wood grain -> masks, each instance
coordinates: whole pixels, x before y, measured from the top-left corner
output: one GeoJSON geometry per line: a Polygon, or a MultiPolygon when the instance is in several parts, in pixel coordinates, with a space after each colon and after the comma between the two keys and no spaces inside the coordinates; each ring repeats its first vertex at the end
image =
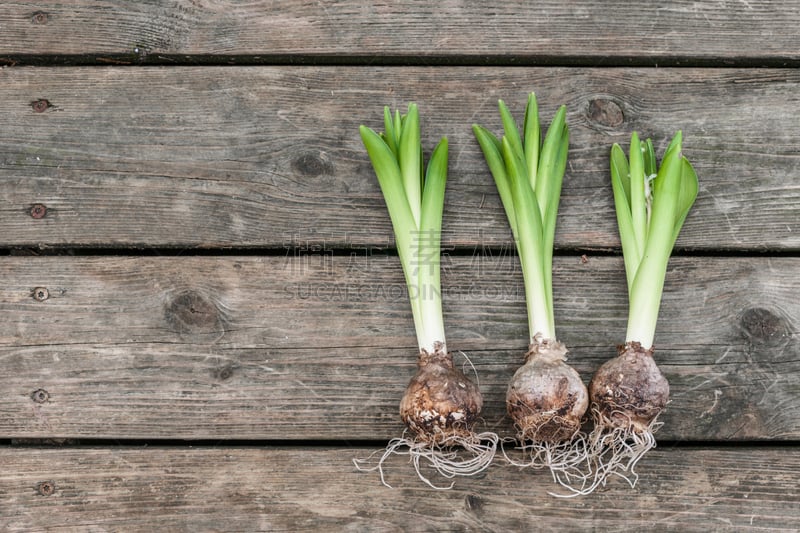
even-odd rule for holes
{"type": "Polygon", "coordinates": [[[797,35],[800,14],[794,1],[545,2],[353,2],[50,0],[0,3],[0,441],[0,531],[508,531],[547,530],[800,531],[798,480],[800,476],[800,302],[800,226],[800,122],[796,121],[800,76],[800,66],[797,35]],[[617,478],[590,497],[562,501],[547,494],[556,487],[545,472],[520,472],[497,461],[482,475],[440,492],[421,485],[406,458],[391,457],[385,466],[390,490],[372,473],[356,473],[351,459],[367,456],[401,433],[397,404],[414,367],[416,343],[404,285],[383,200],[357,133],[360,123],[380,129],[382,107],[419,103],[426,149],[446,134],[450,142],[450,172],[444,223],[444,308],[449,344],[458,364],[478,378],[486,400],[481,428],[512,435],[504,406],[505,388],[527,345],[524,292],[505,216],[469,126],[475,122],[500,130],[496,101],[502,97],[519,118],[528,92],[537,91],[545,125],[561,103],[569,106],[570,156],[559,215],[554,276],[557,329],[585,382],[624,337],[627,302],[621,257],[593,253],[619,250],[607,166],[611,143],[627,144],[632,130],[654,138],[659,153],[677,129],[700,178],[700,193],[670,264],[656,338],[656,357],[672,387],[658,447],[641,461],[635,490],[617,478]]]}
{"type": "Polygon", "coordinates": [[[21,61],[30,56],[75,56],[98,62],[190,61],[199,55],[226,62],[315,59],[339,62],[350,60],[375,61],[403,60],[418,63],[438,57],[467,59],[473,61],[502,60],[513,63],[550,61],[592,63],[666,62],[785,61],[798,61],[797,37],[793,30],[800,22],[795,2],[764,0],[707,3],[678,0],[663,5],[647,2],[599,1],[567,3],[550,0],[532,4],[520,0],[474,4],[453,0],[431,3],[418,0],[373,5],[355,1],[330,2],[218,1],[176,0],[148,3],[113,0],[75,0],[71,1],[3,2],[0,8],[3,30],[0,34],[0,54],[21,61]]]}
{"type": "Polygon", "coordinates": [[[387,475],[395,490],[381,486],[376,474],[356,473],[350,460],[373,451],[365,448],[172,448],[65,448],[61,449],[2,449],[0,491],[4,504],[0,527],[9,532],[54,529],[149,531],[321,531],[527,531],[533,523],[542,530],[576,531],[597,528],[618,530],[701,531],[743,530],[754,531],[797,530],[800,526],[797,510],[800,451],[796,448],[725,448],[713,450],[690,447],[654,450],[639,464],[640,478],[634,490],[618,478],[590,497],[565,500],[547,494],[556,488],[546,472],[523,472],[498,462],[479,479],[458,480],[453,491],[435,491],[420,484],[405,458],[393,458],[387,462],[387,475]],[[54,491],[48,496],[40,495],[42,483],[54,491]]]}
{"type": "Polygon", "coordinates": [[[528,91],[537,91],[545,124],[561,102],[568,106],[572,145],[558,223],[556,246],[561,249],[607,249],[619,246],[607,168],[611,143],[627,145],[631,131],[653,137],[660,153],[676,130],[684,130],[684,149],[700,175],[700,195],[677,244],[681,250],[800,250],[800,195],[794,178],[800,171],[800,124],[795,115],[800,76],[798,70],[669,69],[259,67],[255,68],[0,69],[0,165],[0,247],[237,247],[361,249],[392,247],[392,234],[382,197],[357,132],[361,122],[380,129],[383,104],[400,107],[417,100],[422,113],[424,145],[428,149],[444,134],[450,139],[450,174],[444,219],[445,247],[509,246],[511,236],[491,178],[469,127],[474,121],[500,131],[496,102],[503,97],[520,118],[528,91]],[[46,206],[45,217],[34,220],[29,211],[34,203],[46,206]],[[32,102],[44,101],[43,113],[34,112],[32,102]]]}
{"type": "MultiPolygon", "coordinates": [[[[0,359],[4,368],[0,385],[0,438],[387,439],[401,432],[396,407],[414,368],[416,345],[402,274],[395,256],[333,257],[320,254],[303,257],[165,257],[161,258],[59,257],[7,257],[0,260],[0,315],[0,359]],[[35,288],[47,289],[48,299],[39,302],[35,288]],[[48,391],[45,400],[37,402],[38,390],[48,391]]],[[[794,258],[733,258],[676,257],[671,260],[656,337],[658,360],[671,384],[672,394],[660,438],[674,440],[792,440],[800,437],[800,365],[798,332],[800,267],[794,258]]],[[[524,295],[516,256],[444,257],[445,320],[450,350],[465,352],[474,366],[485,396],[484,425],[504,434],[512,433],[504,414],[505,386],[520,362],[527,343],[524,295]]],[[[555,308],[559,337],[571,348],[571,361],[586,380],[624,338],[627,303],[622,262],[618,257],[556,257],[554,276],[555,308]]],[[[456,360],[469,368],[461,352],[456,360]]]]}

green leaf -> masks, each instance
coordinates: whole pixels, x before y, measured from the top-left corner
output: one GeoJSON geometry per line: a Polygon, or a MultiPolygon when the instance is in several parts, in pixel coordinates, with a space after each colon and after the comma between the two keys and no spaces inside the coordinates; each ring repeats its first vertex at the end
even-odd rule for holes
{"type": "Polygon", "coordinates": [[[541,146],[541,133],[538,110],[538,105],[536,97],[534,93],[530,93],[526,107],[523,125],[523,135],[525,160],[528,167],[528,177],[531,189],[536,191],[539,159],[539,154],[541,146]]]}
{"type": "Polygon", "coordinates": [[[655,179],[653,180],[652,191],[653,196],[651,212],[651,222],[648,234],[648,241],[651,234],[655,233],[659,235],[672,235],[676,218],[677,204],[680,195],[681,183],[681,140],[682,136],[680,130],[674,137],[667,149],[663,158],[655,179]],[[657,218],[659,223],[655,224],[657,218]]]}
{"type": "Polygon", "coordinates": [[[626,270],[626,276],[629,293],[641,259],[641,252],[638,247],[633,229],[633,224],[631,216],[630,201],[629,169],[627,160],[621,147],[615,143],[611,150],[611,179],[615,208],[626,270]]]}
{"type": "Polygon", "coordinates": [[[397,149],[399,138],[396,133],[392,118],[392,115],[388,106],[384,106],[384,126],[385,130],[382,136],[393,154],[397,157],[397,149]]]}
{"type": "Polygon", "coordinates": [[[502,138],[502,152],[512,187],[519,239],[517,246],[523,271],[530,335],[532,340],[538,333],[549,339],[555,339],[555,331],[549,299],[546,294],[542,247],[542,234],[541,217],[536,199],[526,177],[524,163],[514,150],[507,138],[502,138]]]}
{"type": "Polygon", "coordinates": [[[419,225],[421,200],[421,177],[422,173],[421,162],[421,149],[419,116],[417,106],[409,103],[408,114],[404,117],[398,150],[398,160],[402,176],[403,184],[411,211],[417,226],[419,225]]]}
{"type": "MultiPolygon", "coordinates": [[[[395,149],[394,149],[396,157],[399,157],[399,149],[400,139],[402,131],[402,127],[404,116],[400,114],[399,110],[395,110],[392,119],[392,115],[390,112],[389,114],[391,129],[391,133],[394,140],[395,149]]],[[[386,123],[386,112],[390,110],[387,105],[385,108],[384,123],[386,123]]]]}
{"type": "MultiPolygon", "coordinates": [[[[499,100],[498,105],[500,112],[504,130],[504,135],[508,141],[516,156],[524,162],[525,160],[525,153],[522,144],[517,125],[506,105],[502,100],[499,100]]],[[[526,169],[525,176],[527,176],[527,167],[522,167],[526,169]]]]}
{"type": "Polygon", "coordinates": [[[510,179],[507,174],[504,160],[501,152],[502,146],[501,141],[496,138],[491,132],[479,125],[474,124],[472,128],[475,136],[481,148],[488,166],[493,177],[515,240],[515,243],[518,238],[517,231],[517,225],[510,179]]]}
{"type": "Polygon", "coordinates": [[[540,163],[536,194],[542,220],[542,249],[545,293],[550,314],[550,321],[554,323],[552,299],[552,261],[557,215],[563,179],[566,168],[569,142],[569,130],[566,124],[566,107],[561,105],[548,130],[542,151],[542,159],[549,158],[545,161],[540,163]]]}
{"type": "Polygon", "coordinates": [[[697,176],[690,162],[685,157],[681,157],[681,181],[680,192],[678,197],[676,214],[677,216],[674,228],[674,232],[670,249],[672,249],[687,216],[697,196],[699,187],[697,176]]]}
{"type": "Polygon", "coordinates": [[[624,152],[618,144],[614,143],[611,150],[611,165],[612,177],[616,176],[619,180],[619,184],[624,192],[625,204],[628,214],[631,212],[630,205],[631,200],[630,183],[630,175],[628,162],[624,152]]]}
{"type": "Polygon", "coordinates": [[[644,166],[644,161],[643,148],[641,144],[637,133],[633,131],[629,153],[630,204],[632,226],[638,250],[644,250],[648,231],[648,227],[646,181],[644,166]]]}
{"type": "Polygon", "coordinates": [[[391,150],[384,140],[371,129],[365,126],[360,126],[361,137],[371,161],[390,214],[399,247],[410,251],[410,237],[408,229],[417,229],[403,186],[399,165],[391,150]]]}
{"type": "MultiPolygon", "coordinates": [[[[437,235],[441,232],[445,190],[448,167],[448,139],[444,136],[434,150],[428,164],[423,195],[421,230],[436,230],[437,235]]],[[[437,243],[436,248],[440,248],[437,243]]]]}
{"type": "Polygon", "coordinates": [[[648,137],[645,142],[644,148],[644,171],[647,176],[653,176],[657,174],[657,169],[658,167],[652,140],[648,137]]]}
{"type": "Polygon", "coordinates": [[[557,208],[563,174],[566,162],[566,153],[568,146],[568,131],[566,131],[566,106],[561,106],[555,116],[546,134],[541,151],[535,192],[538,203],[539,210],[544,216],[552,205],[555,196],[555,208],[557,208]],[[564,168],[558,168],[563,164],[564,168]]]}

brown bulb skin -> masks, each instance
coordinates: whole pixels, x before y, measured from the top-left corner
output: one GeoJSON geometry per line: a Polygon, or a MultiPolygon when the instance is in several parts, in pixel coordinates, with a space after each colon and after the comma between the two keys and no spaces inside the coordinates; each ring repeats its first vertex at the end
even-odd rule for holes
{"type": "Polygon", "coordinates": [[[665,408],[669,398],[669,384],[654,361],[652,348],[644,350],[639,342],[629,342],[619,348],[619,356],[608,361],[600,367],[591,380],[589,388],[593,410],[598,412],[601,422],[616,427],[630,427],[636,431],[646,431],[659,413],[665,408]]]}
{"type": "Polygon", "coordinates": [[[509,384],[506,401],[508,412],[519,432],[519,440],[536,442],[557,443],[570,440],[580,428],[583,416],[588,406],[588,392],[579,375],[574,369],[565,363],[567,350],[562,343],[554,340],[545,340],[531,344],[525,364],[517,370],[509,384]]]}
{"type": "Polygon", "coordinates": [[[479,415],[483,401],[478,387],[456,368],[449,353],[437,350],[431,354],[423,350],[420,354],[417,373],[411,380],[401,401],[400,408],[400,415],[407,428],[415,435],[416,440],[439,444],[455,437],[468,438],[473,436],[472,429],[479,415]]]}

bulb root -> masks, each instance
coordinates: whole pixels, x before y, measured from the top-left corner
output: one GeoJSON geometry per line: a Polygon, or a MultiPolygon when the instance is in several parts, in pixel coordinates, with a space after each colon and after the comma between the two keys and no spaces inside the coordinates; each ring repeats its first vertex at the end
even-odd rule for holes
{"type": "Polygon", "coordinates": [[[374,466],[366,466],[380,451],[375,452],[365,459],[353,459],[354,465],[359,471],[368,472],[378,471],[382,484],[389,488],[393,488],[385,479],[384,464],[391,455],[408,455],[419,479],[432,488],[439,490],[448,490],[454,486],[454,481],[444,486],[435,484],[425,472],[426,467],[445,479],[452,479],[458,476],[465,477],[476,475],[489,467],[495,455],[499,439],[494,432],[484,432],[468,436],[452,435],[439,441],[421,440],[407,436],[405,431],[403,436],[391,440],[378,459],[374,466]]]}
{"type": "Polygon", "coordinates": [[[658,421],[658,417],[668,403],[669,385],[653,359],[653,348],[645,349],[637,342],[629,342],[619,348],[619,356],[603,364],[593,377],[589,386],[591,404],[590,411],[595,426],[586,439],[587,454],[591,459],[591,473],[581,485],[572,487],[570,496],[586,495],[605,485],[612,476],[622,477],[633,489],[639,479],[635,468],[645,454],[656,446],[655,433],[663,424],[658,421]]]}
{"type": "Polygon", "coordinates": [[[454,483],[444,486],[436,485],[426,473],[428,469],[449,480],[457,476],[470,476],[480,473],[490,465],[496,453],[499,437],[493,432],[475,433],[473,429],[478,419],[483,401],[478,386],[455,367],[452,356],[438,344],[433,352],[421,350],[418,362],[418,371],[410,381],[400,404],[400,416],[406,427],[402,436],[391,440],[374,466],[365,466],[378,452],[363,460],[354,459],[355,467],[361,471],[378,471],[384,486],[391,487],[385,479],[384,463],[392,455],[408,455],[419,478],[434,489],[450,489],[454,483]]]}
{"type": "Polygon", "coordinates": [[[591,465],[584,435],[581,431],[581,422],[588,406],[588,391],[577,372],[565,362],[567,350],[563,344],[554,339],[543,339],[541,335],[536,335],[527,352],[525,364],[516,371],[507,390],[507,410],[517,430],[517,442],[521,443],[516,449],[521,458],[511,457],[503,445],[502,452],[508,462],[520,468],[549,469],[555,482],[568,488],[575,484],[583,484],[591,474],[591,465]]]}
{"type": "Polygon", "coordinates": [[[635,467],[645,454],[656,447],[655,433],[663,424],[654,418],[647,427],[631,424],[619,425],[620,418],[625,416],[622,411],[615,412],[613,418],[606,417],[593,407],[592,414],[595,418],[595,427],[587,438],[588,453],[592,462],[592,473],[581,486],[570,487],[571,493],[568,497],[588,495],[600,487],[604,487],[612,476],[620,477],[634,489],[639,477],[635,467]]]}

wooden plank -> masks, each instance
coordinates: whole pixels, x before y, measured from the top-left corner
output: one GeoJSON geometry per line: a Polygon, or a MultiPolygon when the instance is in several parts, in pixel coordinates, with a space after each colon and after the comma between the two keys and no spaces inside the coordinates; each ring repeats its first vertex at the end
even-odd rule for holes
{"type": "MultiPolygon", "coordinates": [[[[8,257],[0,259],[0,358],[3,368],[0,386],[0,438],[365,439],[387,439],[401,432],[396,406],[414,369],[416,346],[401,270],[395,257],[164,257],[160,258],[8,257]],[[47,290],[49,298],[38,302],[37,286],[47,290]]],[[[671,260],[656,338],[657,358],[671,384],[672,395],[659,438],[678,440],[792,440],[800,437],[800,346],[798,339],[800,265],[794,258],[730,258],[678,257],[671,260]]],[[[485,396],[484,424],[505,435],[512,432],[504,413],[505,386],[521,361],[527,337],[523,287],[516,257],[446,257],[443,281],[446,325],[450,350],[464,352],[473,363],[485,396]]],[[[571,349],[571,361],[586,380],[624,338],[627,307],[622,260],[616,257],[556,257],[554,275],[555,309],[559,336],[571,349]]],[[[456,360],[469,368],[461,353],[456,360]]]]}
{"type": "Polygon", "coordinates": [[[531,5],[521,0],[470,5],[452,1],[432,4],[418,0],[376,5],[353,1],[317,3],[313,2],[231,1],[201,2],[190,0],[150,3],[98,0],[73,1],[3,2],[0,8],[3,31],[0,35],[0,51],[9,59],[43,55],[66,56],[88,56],[88,60],[134,63],[150,60],[186,60],[198,55],[229,62],[283,60],[306,56],[334,61],[391,59],[421,62],[433,57],[464,56],[474,61],[503,60],[517,62],[543,61],[621,63],[638,60],[650,63],[685,61],[765,60],[798,61],[797,39],[792,29],[800,25],[800,16],[793,1],[753,0],[746,2],[702,3],[681,0],[658,6],[649,2],[600,1],[584,2],[578,6],[550,0],[531,5]]]}
{"type": "Polygon", "coordinates": [[[0,185],[4,200],[0,208],[0,246],[185,247],[273,247],[384,248],[392,245],[392,233],[380,192],[356,130],[362,122],[381,129],[382,106],[404,107],[409,100],[420,103],[425,145],[429,149],[441,135],[449,136],[451,152],[444,241],[446,246],[502,246],[511,244],[507,221],[469,124],[477,121],[499,132],[496,99],[504,98],[520,118],[528,90],[537,91],[546,123],[560,103],[568,104],[572,140],[569,168],[565,181],[556,244],[561,249],[617,247],[618,241],[607,168],[611,143],[627,145],[631,131],[653,137],[660,152],[677,129],[684,129],[685,151],[700,175],[700,195],[677,245],[694,250],[800,250],[800,195],[794,177],[800,173],[800,125],[794,112],[800,81],[798,70],[483,68],[266,68],[8,69],[0,71],[0,185]],[[33,219],[29,211],[35,203],[46,206],[43,218],[33,219]],[[34,112],[32,103],[44,101],[43,113],[34,112]]]}
{"type": "Polygon", "coordinates": [[[0,491],[4,504],[0,527],[5,531],[59,530],[192,531],[527,531],[535,524],[537,529],[566,531],[594,529],[614,530],[703,531],[733,530],[768,531],[800,529],[797,480],[800,475],[800,448],[682,448],[653,450],[639,465],[640,478],[635,490],[619,479],[612,479],[606,488],[590,496],[565,500],[548,495],[555,487],[547,473],[524,471],[496,462],[481,478],[458,480],[454,490],[434,491],[415,479],[412,468],[404,458],[389,459],[386,472],[395,489],[382,487],[376,474],[355,473],[351,459],[371,452],[363,448],[214,448],[115,448],[3,449],[0,458],[0,491]]]}

